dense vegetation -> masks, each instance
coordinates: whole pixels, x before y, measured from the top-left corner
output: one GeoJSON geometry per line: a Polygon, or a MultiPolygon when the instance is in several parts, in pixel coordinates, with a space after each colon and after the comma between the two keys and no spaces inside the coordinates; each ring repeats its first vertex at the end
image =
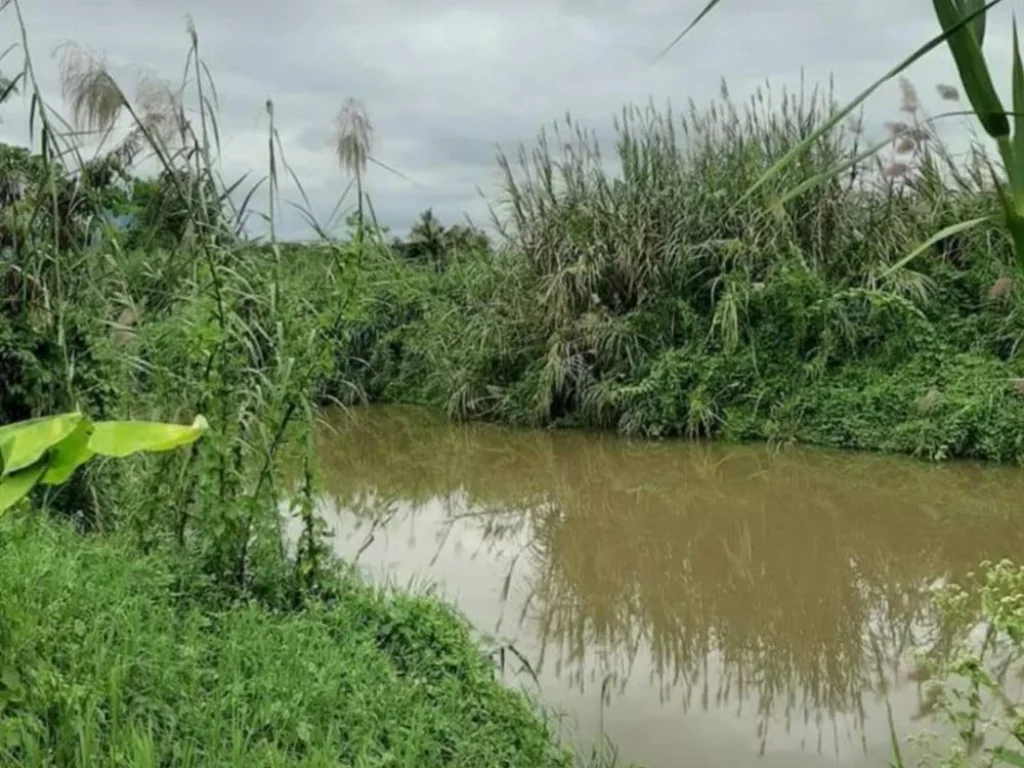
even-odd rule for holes
{"type": "MultiPolygon", "coordinates": [[[[335,343],[351,309],[358,246],[332,245],[311,252],[251,241],[240,233],[249,207],[232,208],[245,191],[215,173],[217,135],[208,72],[199,57],[197,33],[190,28],[187,90],[146,81],[131,102],[99,60],[70,47],[62,60],[63,93],[74,123],[106,138],[89,157],[36,86],[30,59],[1,95],[23,89],[31,98],[36,150],[6,147],[0,153],[0,423],[79,410],[94,419],[158,420],[186,424],[203,414],[210,429],[187,449],[110,461],[98,456],[60,485],[38,487],[0,522],[0,764],[24,766],[276,765],[281,766],[563,766],[576,760],[558,744],[555,730],[522,693],[502,685],[481,641],[453,609],[437,600],[374,589],[331,558],[314,510],[319,486],[313,443],[317,404],[345,388],[346,367],[335,343]],[[299,540],[285,541],[283,511],[302,520],[299,540]],[[153,179],[139,179],[133,169],[149,157],[163,170],[153,179]],[[182,107],[190,98],[199,106],[193,118],[182,107]]],[[[280,156],[270,159],[271,175],[249,194],[266,189],[273,212],[280,156]]],[[[17,2],[3,8],[20,22],[17,2]]]]}
{"type": "Polygon", "coordinates": [[[550,766],[569,765],[522,696],[495,683],[493,666],[447,607],[428,597],[387,597],[349,580],[334,595],[301,611],[269,611],[259,605],[241,603],[215,610],[201,597],[177,594],[180,562],[161,553],[138,556],[133,543],[118,536],[87,540],[68,528],[43,521],[21,519],[0,524],[0,579],[7,625],[0,763],[23,766],[339,766],[550,766]]]}
{"type": "Polygon", "coordinates": [[[509,244],[497,253],[448,249],[441,270],[371,249],[359,263],[360,286],[345,328],[349,377],[369,400],[416,402],[442,407],[452,416],[495,419],[520,424],[601,426],[649,436],[679,435],[778,440],[911,453],[934,459],[965,456],[1011,462],[1021,459],[1024,416],[1018,349],[1024,329],[1011,240],[992,222],[947,238],[908,262],[904,257],[938,230],[999,211],[981,144],[958,156],[941,144],[908,82],[888,156],[853,162],[870,141],[855,123],[829,131],[797,165],[747,197],[742,196],[770,165],[818,128],[836,106],[820,92],[774,96],[761,90],[743,107],[724,97],[703,110],[692,105],[681,120],[668,111],[626,109],[618,121],[620,172],[609,173],[593,139],[571,123],[515,162],[505,159],[505,194],[497,211],[509,244]],[[809,188],[773,209],[779,196],[842,164],[851,164],[844,176],[809,188]]]}
{"type": "MultiPolygon", "coordinates": [[[[30,59],[0,95],[28,92],[36,132],[32,150],[4,147],[0,159],[0,423],[79,409],[98,419],[131,418],[188,423],[203,413],[211,430],[187,451],[88,464],[60,488],[41,488],[0,526],[0,760],[6,764],[561,765],[571,759],[554,746],[553,733],[520,696],[501,689],[459,617],[431,600],[377,594],[331,561],[315,511],[319,483],[313,436],[317,407],[325,402],[393,401],[427,403],[455,416],[534,425],[600,426],[640,434],[787,440],[915,453],[1018,461],[1024,452],[1024,368],[1017,353],[1024,326],[1010,241],[993,223],[966,231],[909,261],[902,257],[941,228],[997,210],[984,153],[953,156],[935,137],[908,83],[888,161],[856,160],[867,139],[856,124],[831,129],[796,165],[744,198],[750,183],[826,120],[834,106],[826,93],[759,94],[740,107],[728,98],[684,113],[627,108],[617,122],[619,171],[610,173],[587,130],[571,122],[503,165],[506,183],[496,211],[501,237],[494,246],[470,227],[445,228],[431,215],[397,242],[373,222],[361,181],[371,146],[368,124],[350,103],[339,120],[338,157],[356,178],[357,202],[349,238],[338,242],[305,210],[323,243],[285,246],[274,236],[280,172],[290,174],[268,102],[268,177],[254,186],[220,178],[212,83],[193,28],[183,88],[148,80],[130,100],[101,62],[71,47],[63,52],[62,84],[71,122],[106,139],[89,157],[38,88],[30,59]],[[263,198],[272,236],[257,243],[243,234],[263,198]],[[779,195],[839,164],[848,172],[775,204],[779,195]],[[290,549],[282,536],[281,507],[302,520],[302,534],[290,549]],[[137,179],[138,162],[149,157],[161,170],[153,179],[137,179]]],[[[15,0],[3,9],[22,20],[15,0]]]]}

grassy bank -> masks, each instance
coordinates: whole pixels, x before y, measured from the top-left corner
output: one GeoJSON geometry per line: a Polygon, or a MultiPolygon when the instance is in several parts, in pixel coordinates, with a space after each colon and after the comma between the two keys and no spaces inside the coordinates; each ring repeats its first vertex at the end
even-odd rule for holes
{"type": "Polygon", "coordinates": [[[84,538],[67,526],[36,517],[17,516],[0,522],[0,591],[3,595],[2,716],[0,720],[0,763],[15,766],[356,766],[564,766],[572,764],[525,698],[497,683],[494,670],[465,625],[433,599],[382,593],[351,579],[338,579],[330,597],[301,611],[274,610],[250,602],[215,606],[182,583],[180,564],[159,553],[143,556],[124,537],[84,538]]]}
{"type": "MultiPolygon", "coordinates": [[[[240,230],[260,199],[274,212],[279,168],[286,169],[270,112],[268,176],[248,189],[220,176],[212,78],[198,54],[198,32],[187,28],[187,69],[195,74],[181,88],[146,80],[135,95],[124,92],[101,60],[73,47],[63,49],[62,85],[73,132],[35,80],[28,53],[10,85],[29,96],[37,147],[0,147],[0,424],[79,409],[95,419],[154,420],[190,424],[198,413],[209,421],[209,432],[186,449],[109,461],[97,457],[58,486],[39,486],[0,522],[0,762],[6,765],[534,766],[575,764],[529,699],[502,686],[484,649],[451,607],[433,598],[381,593],[336,568],[315,509],[320,487],[313,436],[318,405],[349,389],[347,359],[337,345],[359,286],[358,243],[326,243],[323,248],[299,249],[248,239],[240,230]],[[299,517],[301,534],[290,548],[283,535],[286,516],[299,517]],[[135,165],[147,158],[160,168],[155,178],[139,179],[135,165]],[[87,152],[80,136],[107,132],[106,143],[87,152]]],[[[23,24],[16,0],[0,9],[8,23],[23,24]]]]}
{"type": "Polygon", "coordinates": [[[857,160],[864,146],[876,140],[855,124],[836,127],[783,175],[744,198],[754,180],[826,120],[836,105],[821,91],[774,96],[766,89],[741,105],[728,98],[683,112],[626,109],[618,121],[617,168],[613,173],[584,128],[568,123],[515,160],[506,158],[503,197],[497,209],[508,240],[498,252],[438,247],[435,258],[412,260],[388,247],[368,252],[359,262],[360,283],[343,337],[351,398],[430,404],[457,418],[481,418],[535,426],[561,425],[608,428],[641,435],[784,441],[912,454],[931,459],[969,457],[1012,462],[1021,460],[1024,418],[1019,347],[1024,331],[1019,270],[998,219],[940,241],[908,261],[905,257],[942,228],[999,211],[982,143],[956,154],[940,141],[911,84],[905,83],[890,143],[880,156],[857,160]],[[825,171],[848,163],[847,173],[824,184],[809,184],[825,171]],[[776,208],[779,195],[796,187],[804,190],[776,208]]]}

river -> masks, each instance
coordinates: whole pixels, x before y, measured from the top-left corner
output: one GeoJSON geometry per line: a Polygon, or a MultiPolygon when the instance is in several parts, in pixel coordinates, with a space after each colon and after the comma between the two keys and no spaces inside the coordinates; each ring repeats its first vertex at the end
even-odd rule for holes
{"type": "Polygon", "coordinates": [[[634,441],[605,433],[515,430],[491,425],[459,425],[412,408],[374,407],[328,413],[318,439],[325,493],[322,510],[339,556],[357,563],[371,580],[420,589],[429,586],[454,603],[487,639],[510,684],[523,686],[562,719],[563,736],[585,747],[606,739],[617,748],[620,762],[656,767],[886,766],[890,757],[887,699],[901,735],[931,727],[921,716],[923,695],[906,655],[935,627],[929,588],[945,579],[961,579],[982,560],[1019,555],[1024,543],[1024,473],[1014,468],[966,464],[932,465],[912,459],[808,449],[634,441]]]}

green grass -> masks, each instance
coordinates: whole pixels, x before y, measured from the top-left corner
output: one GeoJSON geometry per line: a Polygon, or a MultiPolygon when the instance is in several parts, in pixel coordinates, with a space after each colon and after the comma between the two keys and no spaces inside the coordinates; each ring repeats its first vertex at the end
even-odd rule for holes
{"type": "Polygon", "coordinates": [[[501,164],[504,180],[497,213],[505,238],[493,250],[469,230],[447,230],[426,217],[408,242],[396,244],[368,222],[373,208],[361,184],[372,135],[339,135],[339,160],[356,181],[358,214],[349,238],[308,247],[251,242],[238,235],[241,220],[263,199],[273,226],[280,172],[291,174],[269,102],[267,184],[220,178],[213,77],[199,56],[198,32],[188,25],[187,79],[180,92],[143,87],[132,100],[99,61],[71,48],[62,66],[62,92],[77,128],[114,129],[120,144],[88,159],[76,133],[64,130],[36,81],[18,0],[2,8],[22,29],[25,59],[15,83],[31,100],[39,151],[0,150],[0,181],[9,192],[1,206],[0,319],[0,421],[81,409],[93,417],[187,421],[202,412],[212,428],[194,450],[87,467],[51,496],[36,491],[31,504],[100,534],[86,537],[51,522],[9,519],[0,526],[0,591],[4,620],[0,690],[0,749],[16,765],[563,765],[568,759],[528,701],[500,686],[464,624],[432,598],[382,594],[354,581],[333,581],[314,501],[319,491],[313,437],[317,406],[337,400],[423,403],[449,415],[537,426],[601,427],[640,435],[795,441],[920,455],[1022,461],[1024,425],[1024,270],[1015,263],[982,144],[957,157],[938,140],[913,88],[905,82],[896,129],[879,165],[861,155],[877,138],[835,118],[838,106],[823,89],[776,95],[766,88],[740,104],[728,96],[684,111],[626,108],[616,122],[618,170],[611,172],[588,127],[570,122],[501,164]],[[304,532],[293,558],[282,550],[280,505],[296,501],[304,532]],[[98,226],[107,210],[135,212],[141,226],[124,236],[98,226]],[[907,251],[953,224],[985,219],[907,262],[907,251]],[[163,170],[156,180],[131,179],[136,159],[153,153],[163,170]],[[816,132],[820,137],[794,162],[751,187],[816,132]],[[839,164],[847,173],[814,184],[839,164]]]}
{"type": "Polygon", "coordinates": [[[438,266],[413,262],[381,244],[357,262],[358,287],[335,344],[347,389],[333,392],[344,399],[426,404],[459,419],[486,419],[530,426],[601,427],[638,435],[788,441],[917,455],[932,460],[963,457],[1012,462],[1024,461],[1024,370],[1018,349],[1024,340],[1024,269],[1014,259],[1013,243],[998,220],[999,202],[983,141],[958,155],[942,142],[911,83],[904,81],[889,144],[878,158],[864,159],[863,148],[879,139],[846,122],[830,126],[800,159],[748,194],[751,186],[809,135],[830,124],[838,106],[823,88],[778,94],[762,89],[744,104],[728,96],[683,110],[626,108],[616,122],[618,167],[613,171],[586,127],[572,122],[556,127],[557,141],[542,133],[532,150],[502,161],[505,177],[498,213],[507,238],[498,252],[451,247],[438,266]],[[941,240],[909,262],[903,256],[958,221],[987,218],[984,223],[941,240]],[[837,164],[848,166],[845,175],[810,185],[837,164]]]}
{"type": "Polygon", "coordinates": [[[11,766],[377,766],[562,766],[570,763],[525,697],[497,683],[494,669],[457,615],[434,599],[383,593],[354,581],[340,582],[334,599],[292,612],[275,612],[251,603],[216,610],[177,591],[174,561],[159,555],[140,556],[122,537],[90,538],[40,517],[13,516],[0,523],[0,584],[4,636],[0,690],[0,761],[11,766]]]}

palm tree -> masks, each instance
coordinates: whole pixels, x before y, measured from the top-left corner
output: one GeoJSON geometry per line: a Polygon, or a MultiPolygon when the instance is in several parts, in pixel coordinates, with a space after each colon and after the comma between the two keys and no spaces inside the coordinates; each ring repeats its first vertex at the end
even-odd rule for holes
{"type": "Polygon", "coordinates": [[[430,259],[439,271],[445,250],[445,229],[434,215],[432,209],[427,208],[421,215],[419,222],[411,229],[407,240],[410,247],[410,256],[415,259],[430,259]]]}

